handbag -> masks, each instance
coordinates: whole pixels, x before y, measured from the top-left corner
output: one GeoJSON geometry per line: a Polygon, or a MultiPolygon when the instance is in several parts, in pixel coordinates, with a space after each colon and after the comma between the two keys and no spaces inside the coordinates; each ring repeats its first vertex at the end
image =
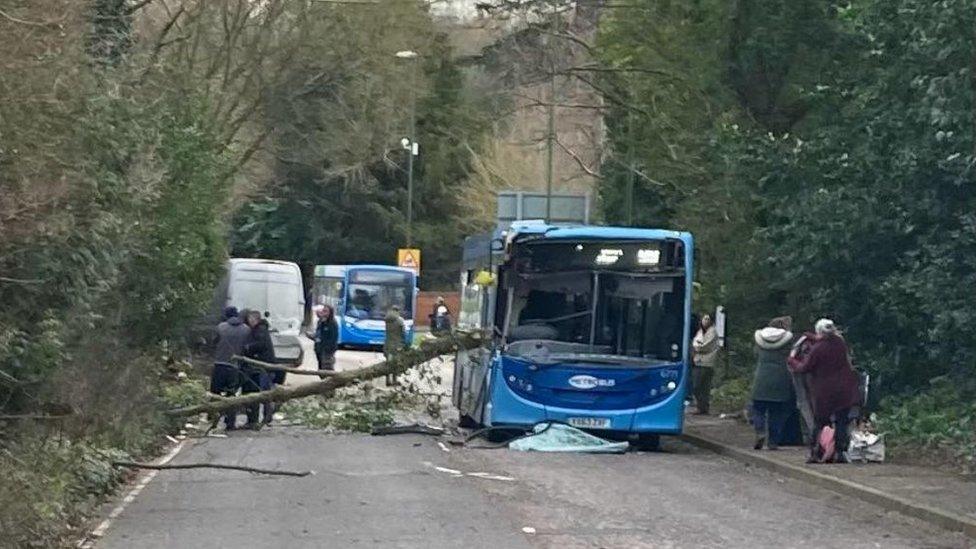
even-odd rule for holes
{"type": "Polygon", "coordinates": [[[834,461],[836,451],[835,438],[835,431],[834,427],[828,425],[821,428],[817,436],[817,443],[814,449],[814,453],[812,457],[817,463],[830,463],[834,461]]]}

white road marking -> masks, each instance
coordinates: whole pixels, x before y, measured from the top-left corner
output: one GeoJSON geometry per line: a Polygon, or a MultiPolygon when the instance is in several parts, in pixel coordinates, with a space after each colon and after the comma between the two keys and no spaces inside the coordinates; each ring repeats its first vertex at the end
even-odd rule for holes
{"type": "Polygon", "coordinates": [[[438,466],[435,466],[435,470],[446,473],[454,475],[462,475],[461,471],[447,468],[438,466]]]}
{"type": "Polygon", "coordinates": [[[461,477],[466,476],[476,478],[512,482],[516,480],[514,477],[492,474],[487,472],[467,472],[467,473],[457,470],[439,466],[437,466],[429,462],[422,462],[425,466],[433,468],[437,471],[449,474],[455,477],[461,477]]]}
{"type": "MultiPolygon", "coordinates": [[[[84,539],[78,545],[79,549],[90,549],[95,547],[96,540],[104,536],[114,519],[118,518],[122,513],[127,505],[131,503],[156,476],[160,472],[157,470],[150,470],[145,472],[135,485],[122,500],[94,530],[84,539]]],[[[180,442],[168,453],[156,462],[157,465],[163,465],[169,463],[183,448],[187,444],[188,440],[184,440],[180,442]]]]}

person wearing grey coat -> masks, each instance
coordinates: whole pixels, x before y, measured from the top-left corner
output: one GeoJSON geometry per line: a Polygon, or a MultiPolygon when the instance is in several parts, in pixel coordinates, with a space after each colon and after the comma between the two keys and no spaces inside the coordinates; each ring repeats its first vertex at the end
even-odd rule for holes
{"type": "Polygon", "coordinates": [[[787,362],[793,343],[794,337],[790,329],[789,317],[781,317],[771,320],[768,326],[756,331],[754,335],[757,361],[752,390],[753,423],[756,433],[755,449],[759,450],[765,447],[773,451],[781,444],[786,423],[793,411],[795,398],[792,379],[787,362]]]}

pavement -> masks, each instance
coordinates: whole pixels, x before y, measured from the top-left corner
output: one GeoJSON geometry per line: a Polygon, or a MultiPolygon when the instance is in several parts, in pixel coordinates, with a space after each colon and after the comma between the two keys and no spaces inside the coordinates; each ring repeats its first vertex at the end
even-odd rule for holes
{"type": "Polygon", "coordinates": [[[938,468],[895,463],[839,464],[805,464],[806,449],[799,447],[782,447],[776,451],[756,451],[751,449],[755,434],[749,425],[735,418],[725,419],[714,416],[690,416],[686,418],[685,439],[698,445],[755,465],[835,490],[951,529],[963,531],[976,538],[976,479],[950,473],[938,468]]]}
{"type": "MultiPolygon", "coordinates": [[[[618,455],[572,455],[531,453],[448,446],[441,439],[416,435],[373,437],[357,434],[339,435],[275,424],[259,432],[231,432],[228,437],[188,440],[171,463],[209,462],[298,471],[314,470],[315,476],[295,478],[210,469],[160,471],[135,495],[106,506],[104,516],[112,517],[96,547],[113,549],[132,548],[294,547],[513,548],[673,547],[945,548],[976,547],[974,539],[765,467],[759,467],[668,437],[659,452],[618,455]]],[[[341,369],[379,358],[342,350],[337,357],[341,369]]],[[[696,432],[732,430],[727,425],[694,421],[688,429],[696,432]]],[[[865,466],[860,474],[884,475],[865,466]]]]}

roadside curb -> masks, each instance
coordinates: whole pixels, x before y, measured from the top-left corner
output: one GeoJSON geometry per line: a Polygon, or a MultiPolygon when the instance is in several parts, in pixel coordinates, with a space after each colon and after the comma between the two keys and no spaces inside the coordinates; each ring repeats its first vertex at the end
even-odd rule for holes
{"type": "Polygon", "coordinates": [[[727,445],[696,434],[686,432],[679,436],[684,441],[707,450],[802,481],[817,485],[824,488],[877,505],[889,511],[895,511],[949,530],[959,531],[976,539],[976,520],[971,518],[899,497],[868,486],[835,477],[812,469],[778,461],[743,449],[727,445]]]}

